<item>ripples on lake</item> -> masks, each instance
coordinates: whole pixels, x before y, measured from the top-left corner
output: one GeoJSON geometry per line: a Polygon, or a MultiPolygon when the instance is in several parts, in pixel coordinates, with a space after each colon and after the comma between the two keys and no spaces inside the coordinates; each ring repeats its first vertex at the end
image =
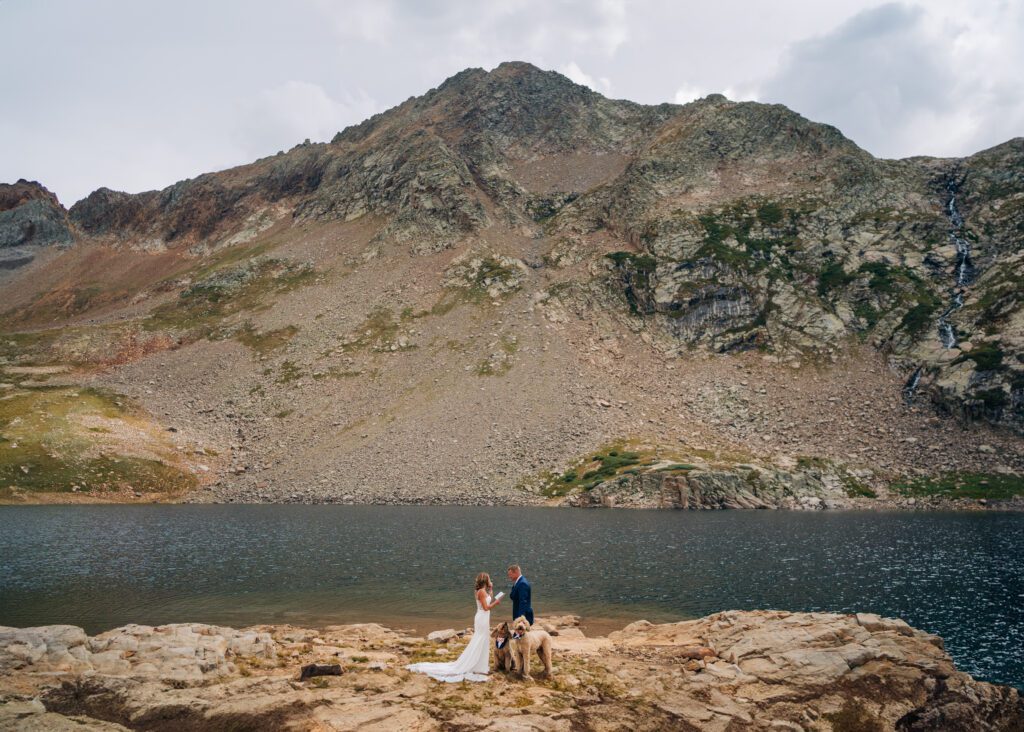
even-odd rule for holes
{"type": "Polygon", "coordinates": [[[896,513],[676,512],[444,507],[243,506],[47,506],[0,508],[0,624],[22,626],[70,622],[94,632],[127,623],[208,622],[239,626],[257,623],[315,624],[378,621],[421,630],[472,623],[472,581],[477,571],[490,571],[498,590],[505,588],[504,567],[517,561],[533,583],[537,614],[574,612],[601,629],[641,617],[656,621],[694,617],[725,609],[772,608],[803,611],[870,612],[903,618],[915,626],[941,635],[959,667],[980,678],[1024,687],[1024,515],[1003,513],[896,513]]]}

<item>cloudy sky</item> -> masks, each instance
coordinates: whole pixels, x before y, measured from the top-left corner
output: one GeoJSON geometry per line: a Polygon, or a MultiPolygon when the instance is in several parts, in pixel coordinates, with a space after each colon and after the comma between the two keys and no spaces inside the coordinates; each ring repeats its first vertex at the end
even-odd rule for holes
{"type": "Polygon", "coordinates": [[[686,101],[717,91],[733,98],[783,103],[809,118],[834,124],[861,146],[881,157],[968,154],[1024,133],[1024,0],[937,0],[885,3],[850,0],[699,0],[289,0],[0,0],[0,183],[26,177],[45,183],[67,206],[101,185],[131,192],[163,187],[183,178],[245,162],[309,139],[325,141],[341,128],[423,92],[467,66],[491,68],[504,60],[523,60],[558,71],[608,96],[644,102],[686,101]]]}

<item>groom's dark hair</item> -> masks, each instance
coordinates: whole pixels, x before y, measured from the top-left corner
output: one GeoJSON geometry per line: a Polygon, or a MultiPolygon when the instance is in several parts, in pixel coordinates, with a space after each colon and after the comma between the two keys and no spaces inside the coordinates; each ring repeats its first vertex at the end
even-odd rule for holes
{"type": "Polygon", "coordinates": [[[507,569],[507,571],[513,571],[521,573],[521,569],[519,565],[517,564],[511,564],[507,569]]]}

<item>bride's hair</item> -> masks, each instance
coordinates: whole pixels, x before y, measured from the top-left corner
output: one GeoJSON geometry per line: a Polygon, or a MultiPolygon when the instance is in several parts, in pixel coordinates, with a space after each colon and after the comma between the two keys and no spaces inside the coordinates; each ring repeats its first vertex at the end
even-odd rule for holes
{"type": "Polygon", "coordinates": [[[482,572],[477,575],[475,583],[475,589],[478,590],[482,588],[485,588],[491,585],[491,580],[488,573],[482,572]]]}

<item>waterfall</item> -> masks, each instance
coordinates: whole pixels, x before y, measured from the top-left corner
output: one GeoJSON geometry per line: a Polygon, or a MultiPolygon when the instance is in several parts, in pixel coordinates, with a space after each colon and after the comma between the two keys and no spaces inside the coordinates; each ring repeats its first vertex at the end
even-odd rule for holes
{"type": "Polygon", "coordinates": [[[970,242],[962,236],[964,220],[957,204],[957,185],[951,177],[946,184],[946,190],[949,196],[946,206],[946,213],[951,225],[950,236],[956,249],[955,275],[949,304],[937,321],[938,333],[944,349],[953,349],[958,343],[955,330],[949,321],[949,317],[964,306],[964,288],[972,282],[975,272],[971,252],[970,242]]]}
{"type": "MultiPolygon", "coordinates": [[[[944,348],[951,349],[959,345],[955,329],[949,318],[964,306],[965,288],[973,281],[975,273],[970,243],[962,234],[965,222],[957,203],[957,185],[951,176],[946,182],[945,189],[948,195],[945,211],[950,223],[949,235],[956,249],[955,273],[949,303],[937,320],[938,335],[944,348]]],[[[909,403],[913,400],[922,375],[922,367],[918,365],[905,384],[902,391],[905,401],[909,403]]]]}
{"type": "Polygon", "coordinates": [[[957,341],[954,328],[947,318],[952,314],[964,306],[963,291],[956,291],[949,305],[938,319],[938,330],[943,346],[947,349],[951,349],[957,345],[957,341]]]}
{"type": "Polygon", "coordinates": [[[912,402],[921,378],[922,372],[922,367],[918,366],[915,370],[905,384],[902,391],[905,401],[912,402]]]}

